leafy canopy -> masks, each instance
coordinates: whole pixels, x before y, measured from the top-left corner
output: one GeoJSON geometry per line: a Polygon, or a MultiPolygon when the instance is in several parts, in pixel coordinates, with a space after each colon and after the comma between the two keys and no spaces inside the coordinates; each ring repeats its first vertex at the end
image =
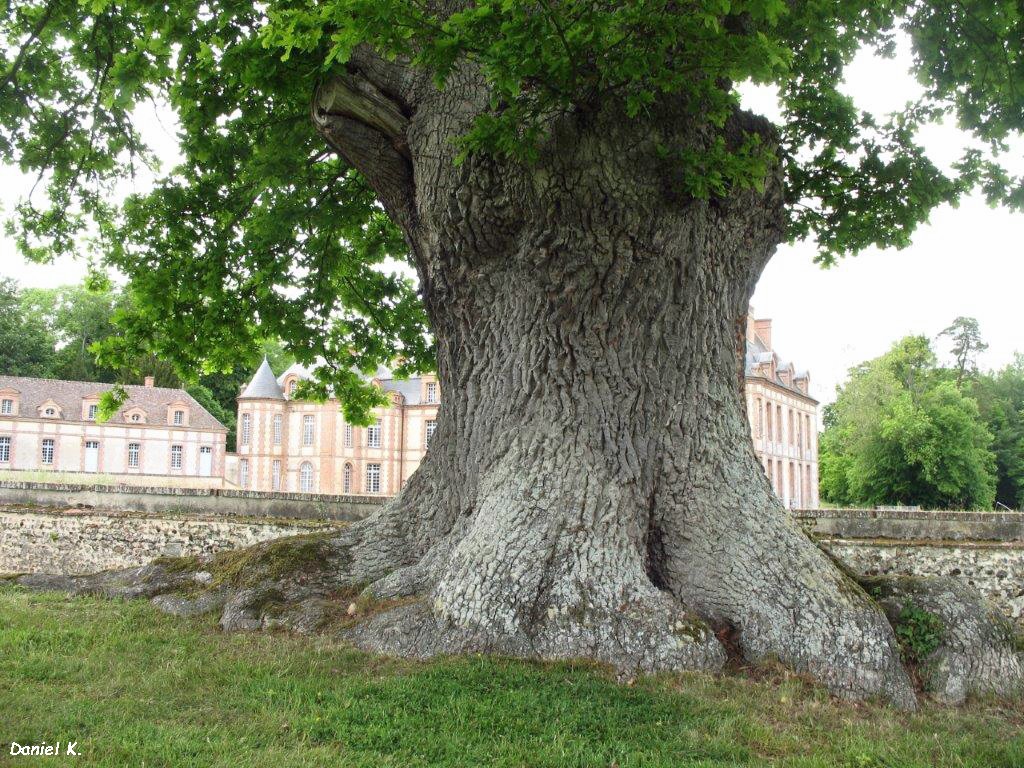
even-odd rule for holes
{"type": "Polygon", "coordinates": [[[825,431],[819,443],[819,470],[822,496],[829,502],[845,505],[914,504],[937,509],[992,508],[996,490],[996,462],[990,448],[993,438],[980,415],[977,402],[959,389],[950,370],[939,368],[926,337],[908,337],[896,343],[888,353],[852,370],[850,380],[839,392],[836,401],[828,408],[825,431]]]}
{"type": "MultiPolygon", "coordinates": [[[[21,0],[0,10],[0,159],[41,177],[40,193],[20,205],[13,227],[23,251],[37,260],[73,248],[88,233],[103,259],[129,276],[133,311],[118,318],[124,332],[106,351],[110,359],[147,351],[174,361],[181,371],[228,370],[239,352],[267,336],[284,338],[300,362],[328,361],[313,389],[323,395],[332,386],[355,418],[378,398],[352,371],[398,362],[399,374],[431,366],[432,350],[423,310],[411,283],[386,264],[406,257],[406,246],[363,179],[327,148],[308,118],[313,89],[361,44],[429,70],[441,87],[460,58],[473,59],[489,77],[493,106],[461,140],[466,152],[485,151],[530,157],[555,114],[613,100],[629,119],[669,94],[679,94],[714,135],[740,101],[735,84],[750,81],[778,86],[783,114],[780,133],[792,239],[815,237],[824,263],[872,245],[902,247],[933,208],[980,186],[991,202],[1024,207],[1024,187],[1002,165],[1007,139],[1021,130],[1024,20],[1017,0],[632,0],[628,2],[479,0],[445,17],[421,0],[213,0],[154,3],[143,0],[21,0]],[[860,111],[840,87],[845,67],[865,45],[888,55],[900,30],[910,36],[923,96],[896,114],[877,117],[860,111]],[[117,181],[155,162],[135,126],[134,109],[151,102],[167,103],[179,119],[181,163],[158,174],[153,190],[115,203],[117,181]],[[921,124],[948,116],[979,142],[946,172],[929,159],[915,137],[921,124]]],[[[731,148],[718,136],[702,148],[664,157],[685,167],[686,194],[710,198],[761,183],[770,160],[755,138],[731,148]]]]}

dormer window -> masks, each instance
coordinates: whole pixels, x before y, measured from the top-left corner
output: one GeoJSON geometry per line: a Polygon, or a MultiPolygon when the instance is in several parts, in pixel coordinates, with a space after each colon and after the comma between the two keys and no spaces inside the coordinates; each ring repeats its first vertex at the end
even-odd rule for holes
{"type": "Polygon", "coordinates": [[[287,389],[288,394],[290,398],[293,398],[297,389],[298,381],[293,378],[288,382],[287,389]]]}
{"type": "Polygon", "coordinates": [[[188,426],[189,422],[189,410],[186,402],[180,400],[168,404],[166,417],[167,419],[167,424],[179,427],[188,426]]]}
{"type": "Polygon", "coordinates": [[[18,390],[8,387],[0,388],[0,415],[5,416],[13,416],[18,414],[18,406],[20,395],[18,390]]]}
{"type": "Polygon", "coordinates": [[[437,382],[426,382],[426,403],[438,403],[438,386],[437,382]]]}
{"type": "Polygon", "coordinates": [[[142,424],[146,423],[146,414],[140,407],[133,407],[124,413],[124,418],[126,422],[134,424],[142,424]]]}
{"type": "Polygon", "coordinates": [[[40,405],[38,409],[38,413],[40,417],[53,419],[62,418],[62,411],[59,405],[54,400],[48,400],[40,405]]]}
{"type": "Polygon", "coordinates": [[[98,404],[90,404],[88,407],[88,414],[87,418],[91,421],[95,421],[97,417],[98,411],[98,404]]]}

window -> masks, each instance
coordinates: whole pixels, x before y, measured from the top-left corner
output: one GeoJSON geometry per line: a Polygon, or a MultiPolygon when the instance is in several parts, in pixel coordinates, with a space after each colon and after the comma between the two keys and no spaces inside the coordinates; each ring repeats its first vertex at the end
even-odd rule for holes
{"type": "Polygon", "coordinates": [[[378,463],[368,463],[366,471],[366,493],[379,493],[381,488],[381,465],[378,463]]]}
{"type": "Polygon", "coordinates": [[[300,491],[308,493],[314,491],[313,482],[313,468],[312,464],[308,462],[304,462],[300,468],[300,491]]]}
{"type": "Polygon", "coordinates": [[[13,414],[13,409],[14,401],[11,399],[3,399],[0,403],[0,414],[7,415],[13,414]]]}
{"type": "Polygon", "coordinates": [[[276,414],[273,418],[273,445],[282,445],[283,419],[281,414],[276,414]]]}
{"type": "Polygon", "coordinates": [[[425,435],[424,448],[428,447],[431,440],[436,429],[436,420],[427,420],[425,423],[425,435]]]}
{"type": "Polygon", "coordinates": [[[303,418],[303,446],[314,446],[315,427],[314,416],[310,415],[305,415],[303,418]]]}
{"type": "Polygon", "coordinates": [[[249,484],[249,463],[248,459],[241,459],[239,466],[239,483],[241,487],[248,488],[249,484]]]}
{"type": "Polygon", "coordinates": [[[171,469],[182,469],[183,465],[183,446],[179,445],[171,445],[171,469]]]}
{"type": "Polygon", "coordinates": [[[42,465],[51,465],[54,463],[55,449],[55,441],[52,439],[42,439],[41,456],[42,465]]]}
{"type": "Polygon", "coordinates": [[[184,419],[185,413],[181,410],[175,410],[173,413],[173,425],[179,426],[184,424],[184,419]]]}
{"type": "Polygon", "coordinates": [[[54,408],[48,408],[44,410],[44,415],[48,417],[53,417],[57,414],[54,408]]]}
{"type": "Polygon", "coordinates": [[[96,420],[97,416],[98,408],[98,404],[90,404],[88,407],[88,420],[96,420]]]}
{"type": "Polygon", "coordinates": [[[141,418],[139,414],[135,413],[136,414],[132,414],[131,419],[132,422],[139,422],[141,418]]]}
{"type": "Polygon", "coordinates": [[[241,443],[246,446],[250,444],[251,434],[251,414],[247,413],[242,414],[241,437],[241,443]]]}
{"type": "Polygon", "coordinates": [[[351,424],[346,424],[344,434],[344,444],[346,448],[352,448],[354,443],[353,434],[353,428],[351,424]]]}
{"type": "Polygon", "coordinates": [[[127,462],[129,468],[138,468],[140,465],[140,453],[141,443],[128,443],[128,449],[127,462]]]}
{"type": "Polygon", "coordinates": [[[280,460],[274,460],[272,464],[272,470],[271,485],[273,491],[279,491],[281,488],[281,471],[282,465],[280,460]]]}
{"type": "Polygon", "coordinates": [[[374,424],[367,428],[367,447],[380,448],[381,446],[381,427],[382,423],[381,419],[376,419],[374,424]]]}
{"type": "Polygon", "coordinates": [[[348,494],[352,493],[353,469],[351,463],[345,463],[343,471],[343,493],[348,494]]]}
{"type": "Polygon", "coordinates": [[[289,397],[294,397],[297,387],[297,383],[298,383],[296,379],[292,379],[288,384],[288,393],[289,397]]]}
{"type": "Polygon", "coordinates": [[[0,437],[0,463],[6,463],[10,461],[11,447],[11,439],[9,436],[0,437]]]}
{"type": "Polygon", "coordinates": [[[437,394],[438,390],[438,386],[436,382],[428,382],[426,385],[426,403],[437,403],[438,399],[437,394]]]}

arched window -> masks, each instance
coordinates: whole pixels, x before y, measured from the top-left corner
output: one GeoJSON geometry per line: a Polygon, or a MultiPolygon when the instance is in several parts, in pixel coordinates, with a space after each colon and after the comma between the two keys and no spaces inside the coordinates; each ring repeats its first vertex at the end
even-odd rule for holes
{"type": "Polygon", "coordinates": [[[343,494],[351,494],[352,492],[353,468],[351,463],[345,463],[343,470],[343,494]]]}
{"type": "Polygon", "coordinates": [[[313,492],[313,467],[311,463],[307,462],[303,462],[300,467],[300,491],[310,493],[308,492],[313,492]]]}
{"type": "Polygon", "coordinates": [[[287,385],[288,389],[288,394],[290,398],[294,396],[297,386],[297,379],[292,378],[287,385]]]}

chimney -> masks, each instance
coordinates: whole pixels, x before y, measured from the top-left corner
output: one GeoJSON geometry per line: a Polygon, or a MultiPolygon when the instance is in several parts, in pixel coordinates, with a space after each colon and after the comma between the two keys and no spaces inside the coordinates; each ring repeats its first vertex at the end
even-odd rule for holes
{"type": "Polygon", "coordinates": [[[755,319],[754,324],[754,329],[756,336],[760,338],[765,347],[770,350],[772,349],[771,328],[772,320],[766,318],[764,319],[755,319]]]}
{"type": "Polygon", "coordinates": [[[154,376],[146,376],[144,380],[144,386],[148,388],[153,388],[155,385],[155,380],[154,376]]]}

